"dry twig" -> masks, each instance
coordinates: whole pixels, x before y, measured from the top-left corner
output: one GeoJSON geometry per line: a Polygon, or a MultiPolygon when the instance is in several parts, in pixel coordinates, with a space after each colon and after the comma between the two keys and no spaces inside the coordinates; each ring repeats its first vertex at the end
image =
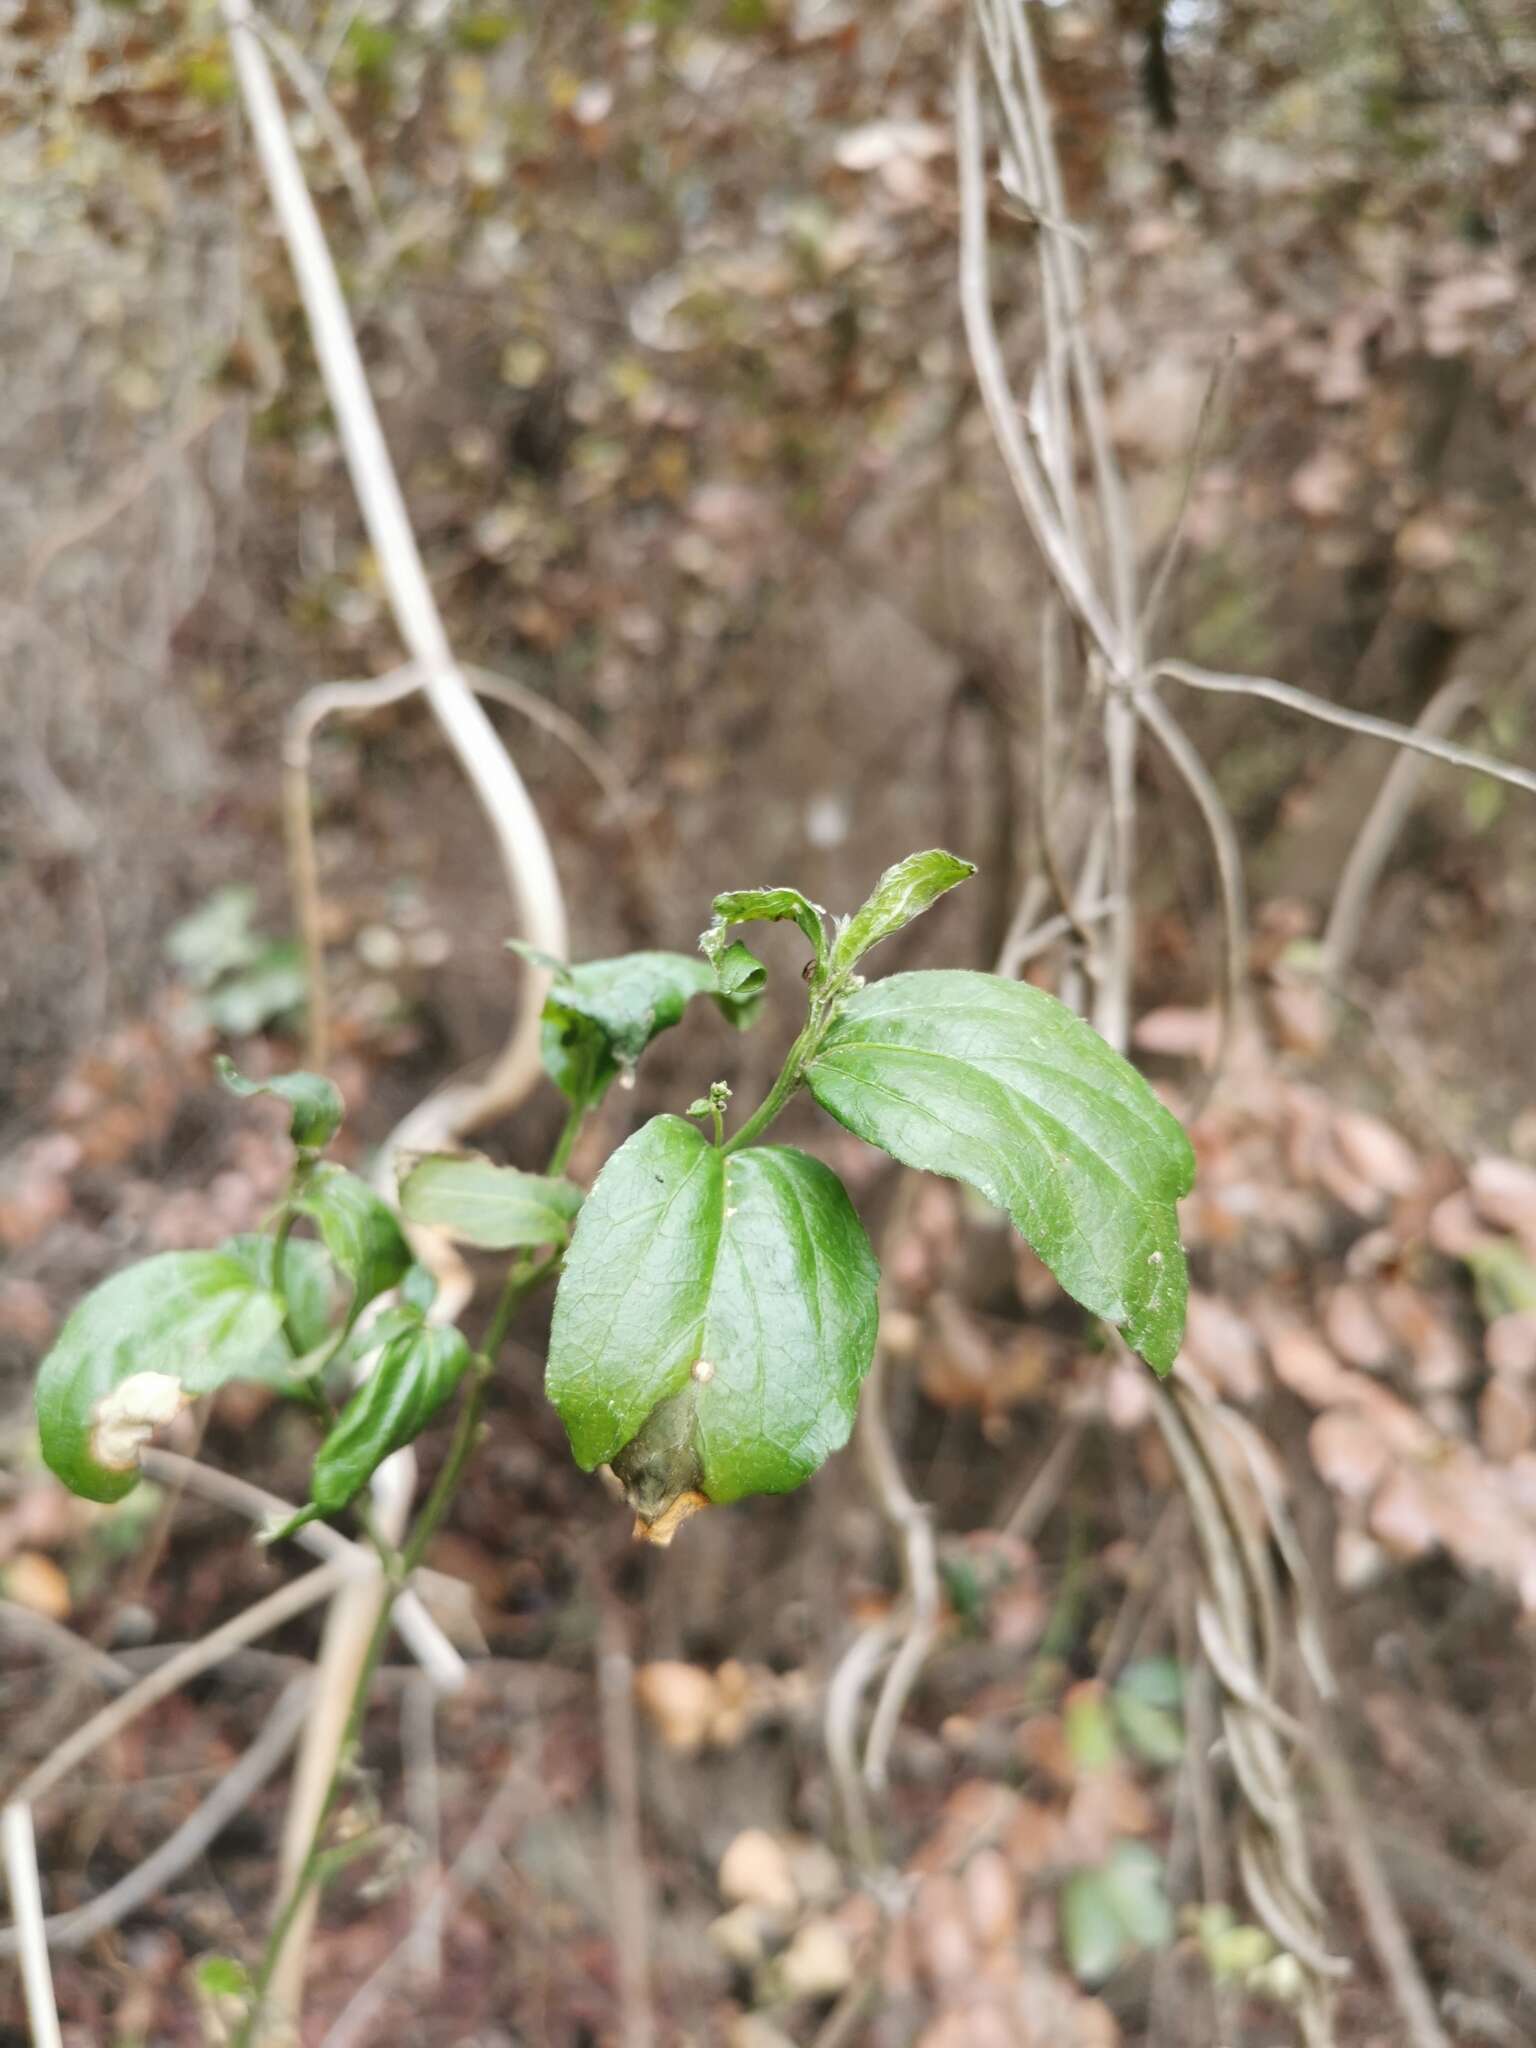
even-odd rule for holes
{"type": "MultiPolygon", "coordinates": [[[[302,1676],[290,1682],[264,1722],[261,1731],[240,1759],[221,1775],[206,1799],[166,1841],[110,1888],[81,1907],[51,1916],[44,1925],[48,1940],[55,1948],[78,1949],[144,1906],[192,1865],[235,1818],[245,1811],[254,1796],[279,1767],[297,1737],[313,1686],[310,1677],[302,1676]]],[[[16,1952],[19,1929],[0,1930],[0,1957],[16,1952]]]]}
{"type": "Polygon", "coordinates": [[[26,1776],[11,1795],[13,1800],[33,1804],[145,1710],[201,1673],[216,1666],[232,1652],[270,1632],[360,1578],[372,1580],[375,1589],[381,1577],[378,1566],[361,1563],[351,1556],[331,1562],[280,1588],[178,1652],[92,1716],[26,1776]]]}
{"type": "Polygon", "coordinates": [[[31,1811],[24,1801],[14,1800],[0,1810],[0,1849],[12,1908],[24,1998],[34,2048],[63,2048],[52,1980],[31,1811]]]}

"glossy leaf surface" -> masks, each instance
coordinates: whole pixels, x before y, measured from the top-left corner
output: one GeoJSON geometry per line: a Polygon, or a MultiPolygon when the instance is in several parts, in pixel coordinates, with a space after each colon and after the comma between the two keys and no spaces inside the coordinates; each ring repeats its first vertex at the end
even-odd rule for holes
{"type": "Polygon", "coordinates": [[[408,1220],[442,1230],[458,1241],[489,1249],[563,1244],[582,1201],[582,1190],[563,1178],[533,1175],[464,1154],[439,1154],[418,1159],[400,1179],[401,1210],[408,1220]]]}
{"type": "Polygon", "coordinates": [[[1064,1005],[1038,989],[983,974],[959,971],[900,974],[854,992],[834,1019],[805,1073],[816,1100],[851,1131],[910,1166],[963,1180],[1005,1211],[1072,1298],[1123,1329],[1126,1339],[1159,1373],[1170,1369],[1181,1341],[1188,1284],[1175,1204],[1193,1185],[1193,1157],[1184,1131],[1134,1069],[1064,1005]]]}
{"type": "Polygon", "coordinates": [[[670,1497],[693,1486],[717,1502],[796,1487],[846,1440],[875,1339],[877,1270],[866,1236],[840,1183],[825,1165],[789,1148],[763,1147],[726,1155],[680,1118],[663,1115],[638,1131],[602,1170],[578,1221],[555,1304],[546,1389],[566,1424],[578,1463],[587,1469],[616,1458],[656,1412],[654,1460],[633,1475],[632,1496],[644,1516],[660,1512],[670,1497]]]}
{"type": "Polygon", "coordinates": [[[379,1294],[397,1284],[412,1263],[411,1253],[394,1214],[363,1180],[332,1163],[318,1162],[309,1167],[293,1200],[293,1207],[314,1221],[333,1260],[353,1285],[352,1318],[379,1294]]]}
{"type": "Polygon", "coordinates": [[[278,1339],[285,1307],[280,1297],[257,1281],[247,1261],[223,1251],[166,1252],[120,1272],[90,1292],[71,1314],[38,1372],[36,1403],[42,1450],[49,1467],[72,1491],[98,1501],[120,1500],[137,1482],[137,1449],[191,1399],[240,1377],[269,1378],[284,1372],[292,1361],[278,1339]]]}
{"type": "Polygon", "coordinates": [[[841,927],[833,948],[832,963],[835,973],[852,967],[865,953],[921,915],[943,894],[976,873],[974,864],[940,849],[915,853],[884,871],[864,905],[841,927]]]}

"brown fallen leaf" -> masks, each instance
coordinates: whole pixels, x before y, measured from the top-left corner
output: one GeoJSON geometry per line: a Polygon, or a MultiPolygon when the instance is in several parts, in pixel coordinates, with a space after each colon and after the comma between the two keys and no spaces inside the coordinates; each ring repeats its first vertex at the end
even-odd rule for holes
{"type": "Polygon", "coordinates": [[[1528,1245],[1536,1246],[1536,1168],[1510,1158],[1488,1157],[1474,1162],[1469,1175],[1469,1188],[1477,1213],[1484,1222],[1520,1236],[1528,1245]]]}
{"type": "Polygon", "coordinates": [[[1346,1283],[1333,1289],[1325,1306],[1324,1331],[1333,1349],[1349,1364],[1366,1371],[1381,1371],[1391,1361],[1392,1343],[1368,1293],[1358,1285],[1346,1283]]]}
{"type": "Polygon", "coordinates": [[[1529,1390],[1512,1379],[1495,1375],[1489,1379],[1478,1401],[1478,1428],[1479,1440],[1485,1453],[1498,1463],[1504,1464],[1536,1444],[1536,1407],[1529,1390]]]}
{"type": "Polygon", "coordinates": [[[1536,1310],[1523,1310],[1499,1316],[1487,1326],[1484,1335],[1484,1353],[1487,1364],[1494,1372],[1519,1377],[1536,1374],[1536,1310]]]}
{"type": "Polygon", "coordinates": [[[694,1754],[703,1747],[719,1705],[719,1692],[713,1676],[703,1668],[679,1661],[663,1660],[641,1666],[634,1677],[637,1700],[656,1728],[666,1746],[682,1754],[694,1754]]]}
{"type": "Polygon", "coordinates": [[[1313,1407],[1325,1407],[1341,1398],[1352,1378],[1318,1335],[1300,1325],[1279,1325],[1270,1328],[1266,1334],[1272,1367],[1278,1381],[1313,1407]]]}
{"type": "Polygon", "coordinates": [[[1341,1407],[1329,1409],[1315,1418],[1308,1434],[1309,1451],[1315,1468],[1326,1484],[1349,1499],[1366,1499],[1373,1493],[1391,1465],[1390,1454],[1377,1429],[1361,1411],[1341,1407]]]}
{"type": "Polygon", "coordinates": [[[72,1611],[72,1598],[67,1577],[55,1561],[39,1552],[18,1551],[0,1573],[0,1589],[6,1598],[54,1621],[66,1621],[72,1611]]]}
{"type": "Polygon", "coordinates": [[[718,1869],[718,1884],[721,1896],[733,1903],[751,1905],[775,1917],[791,1918],[800,1907],[800,1896],[794,1881],[790,1860],[783,1843],[763,1828],[750,1828],[739,1833],[725,1850],[718,1869]]]}

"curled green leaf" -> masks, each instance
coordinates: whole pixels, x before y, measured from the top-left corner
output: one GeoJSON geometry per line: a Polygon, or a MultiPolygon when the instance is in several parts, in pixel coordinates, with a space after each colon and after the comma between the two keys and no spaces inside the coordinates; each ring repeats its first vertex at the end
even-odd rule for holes
{"type": "Polygon", "coordinates": [[[717,965],[736,950],[729,943],[729,930],[734,924],[794,920],[812,946],[818,977],[825,969],[828,958],[828,945],[823,912],[800,892],[787,886],[729,891],[713,898],[711,924],[700,937],[700,948],[712,965],[717,965]]]}
{"type": "Polygon", "coordinates": [[[832,970],[839,975],[852,968],[864,954],[924,913],[942,895],[976,873],[975,864],[937,848],[911,855],[884,871],[866,902],[839,930],[832,952],[832,970]]]}
{"type": "Polygon", "coordinates": [[[300,1149],[319,1150],[329,1143],[344,1117],[344,1103],[334,1084],[325,1077],[300,1070],[257,1082],[242,1076],[227,1056],[218,1055],[214,1063],[222,1085],[233,1094],[244,1098],[266,1093],[284,1101],[290,1107],[290,1138],[300,1149]]]}
{"type": "Polygon", "coordinates": [[[726,1018],[740,1027],[750,1022],[756,1009],[755,990],[718,987],[711,967],[688,955],[649,950],[568,967],[516,941],[511,948],[553,974],[554,981],[544,1006],[541,1048],[545,1069],[569,1100],[589,1107],[599,1102],[616,1076],[631,1076],[641,1055],[658,1033],[679,1023],[687,1003],[696,996],[712,995],[726,1018]]]}

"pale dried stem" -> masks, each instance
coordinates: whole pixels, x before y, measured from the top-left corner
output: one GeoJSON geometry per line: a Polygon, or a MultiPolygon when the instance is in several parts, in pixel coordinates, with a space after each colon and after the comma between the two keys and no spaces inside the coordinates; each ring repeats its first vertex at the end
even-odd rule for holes
{"type": "Polygon", "coordinates": [[[25,2006],[34,2048],[63,2048],[52,1979],[31,1810],[28,1804],[17,1798],[0,1810],[0,1848],[12,1910],[25,2006]]]}
{"type": "Polygon", "coordinates": [[[991,303],[987,238],[985,170],[974,31],[967,21],[956,84],[956,131],[960,194],[960,294],[963,319],[983,401],[1006,468],[1037,545],[1063,597],[1113,669],[1119,667],[1115,628],[1070,544],[1040,466],[1024,432],[1002,354],[991,303]]]}
{"type": "Polygon", "coordinates": [[[310,689],[290,710],[283,745],[285,833],[289,859],[291,892],[304,955],[307,991],[306,1024],[306,1059],[312,1068],[323,1071],[329,1060],[329,996],[324,961],[323,903],[316,849],[310,776],[313,736],[328,716],[336,713],[359,714],[397,702],[420,687],[420,672],[410,664],[364,682],[323,684],[310,689]]]}
{"type": "MultiPolygon", "coordinates": [[[[146,1477],[182,1487],[248,1518],[259,1525],[290,1521],[297,1512],[293,1504],[264,1489],[206,1464],[156,1446],[145,1446],[139,1458],[146,1477]]],[[[438,1693],[461,1691],[469,1675],[463,1658],[426,1609],[419,1594],[409,1587],[396,1594],[391,1623],[438,1693]]],[[[359,1570],[374,1570],[377,1561],[371,1547],[355,1543],[324,1522],[314,1521],[295,1531],[291,1541],[325,1560],[351,1560],[359,1570]]],[[[441,1575],[419,1570],[414,1580],[429,1585],[441,1575]]],[[[458,1588],[462,1582],[443,1578],[444,1588],[458,1588]]]]}
{"type": "Polygon", "coordinates": [[[1230,1759],[1246,1808],[1238,1839],[1238,1865],[1250,1905],[1273,1939],[1294,1956],[1304,1972],[1304,1993],[1298,2016],[1309,2045],[1332,2042],[1332,1985],[1349,1968],[1325,1947],[1325,1916],[1311,1874],[1304,1827],[1289,1752],[1302,1733],[1272,1698],[1280,1660],[1280,1612],[1264,1545],[1270,1528],[1254,1529],[1218,1428],[1223,1413],[1191,1383],[1177,1378],[1162,1385],[1155,1413],[1186,1494],[1199,1538],[1212,1598],[1197,1605],[1201,1639],[1223,1690],[1222,1718],[1230,1759]]]}
{"type": "Polygon", "coordinates": [[[1368,1826],[1366,1816],[1327,1711],[1319,1707],[1310,1724],[1312,1765],[1334,1824],[1338,1849],[1364,1920],[1367,1935],[1398,2008],[1405,2029],[1404,2042],[1414,2048],[1452,2048],[1421,1970],[1368,1826]]]}
{"type": "Polygon", "coordinates": [[[843,1654],[828,1684],[824,1709],[823,1733],[830,1769],[839,1800],[845,1833],[855,1861],[867,1874],[878,1866],[878,1851],[867,1792],[859,1761],[859,1725],[863,1696],[902,1633],[904,1624],[899,1614],[882,1616],[862,1629],[843,1654]]]}
{"type": "MultiPolygon", "coordinates": [[[[193,1865],[227,1826],[245,1811],[253,1797],[276,1771],[296,1739],[313,1685],[308,1676],[292,1680],[268,1715],[256,1739],[236,1763],[224,1772],[206,1799],[163,1844],[106,1891],[79,1908],[49,1917],[45,1924],[46,1937],[55,1948],[77,1950],[144,1907],[193,1865]]],[[[19,1944],[19,1930],[0,1930],[0,1956],[14,1954],[19,1944]]]]}
{"type": "Polygon", "coordinates": [[[867,1481],[902,1546],[907,1604],[906,1631],[881,1688],[865,1745],[863,1774],[870,1791],[882,1793],[887,1783],[889,1758],[903,1709],[938,1634],[942,1601],[932,1511],[907,1488],[892,1442],[885,1409],[886,1356],[878,1350],[860,1401],[856,1438],[867,1481]]]}
{"type": "Polygon", "coordinates": [[[1050,1448],[1018,1498],[1001,1520],[1002,1533],[1020,1542],[1031,1543],[1055,1507],[1071,1475],[1087,1426],[1085,1418],[1073,1416],[1060,1428],[1050,1448]]]}
{"type": "MultiPolygon", "coordinates": [[[[402,640],[428,701],[495,834],[523,933],[540,950],[564,959],[568,944],[563,898],[547,838],[521,778],[454,659],[391,461],[332,259],[299,162],[248,0],[223,0],[235,72],[305,309],[317,358],[339,429],[356,497],[402,640]]],[[[376,1587],[349,1587],[328,1620],[317,1710],[307,1729],[283,1860],[285,1883],[295,1883],[318,1825],[380,1602],[376,1587]]],[[[509,1040],[482,1081],[452,1084],[418,1106],[383,1149],[379,1171],[388,1183],[395,1148],[433,1150],[518,1104],[538,1075],[540,1016],[550,977],[542,971],[524,970],[519,1008],[509,1040]]],[[[268,2006],[280,2030],[297,2018],[316,1891],[310,1890],[277,1959],[268,2006]]],[[[407,1519],[415,1482],[414,1458],[400,1452],[381,1466],[371,1482],[377,1520],[397,1538],[407,1519]]]]}
{"type": "Polygon", "coordinates": [[[525,1815],[539,1806],[539,1783],[520,1758],[511,1766],[461,1851],[435,1890],[430,1905],[403,1939],[353,1996],[323,2038],[319,2048],[352,2048],[359,2042],[379,2042],[387,2038],[375,2025],[379,2008],[399,1984],[416,1968],[421,1955],[440,1943],[460,1902],[491,1875],[500,1857],[502,1841],[525,1815]]]}
{"type": "MultiPolygon", "coordinates": [[[[1425,756],[1406,748],[1393,760],[1344,863],[1321,942],[1321,965],[1324,978],[1332,984],[1341,981],[1350,971],[1370,900],[1420,790],[1426,770],[1425,756]]],[[[1433,695],[1413,728],[1420,736],[1443,737],[1479,695],[1479,686],[1469,678],[1453,677],[1433,695]]]]}
{"type": "Polygon", "coordinates": [[[1431,758],[1536,794],[1536,772],[1435,736],[1431,733],[1341,706],[1275,679],[1206,669],[1187,662],[1159,659],[1150,672],[1198,689],[1219,694],[1236,694],[1272,702],[1327,724],[1414,751],[1431,758]]]}
{"type": "MultiPolygon", "coordinates": [[[[404,1687],[399,1710],[406,1818],[420,1849],[411,1877],[411,1894],[418,1928],[427,1926],[429,1910],[442,1874],[442,1814],[436,1740],[437,1694],[428,1680],[418,1677],[404,1687]]],[[[432,1989],[441,1983],[443,1966],[442,1941],[427,1934],[420,1940],[413,1964],[412,1977],[421,1988],[432,1989]]]]}
{"type": "Polygon", "coordinates": [[[361,153],[326,94],[323,84],[289,36],[274,24],[251,11],[250,20],[309,113],[334,158],[362,227],[376,247],[384,241],[384,222],[361,153]]]}
{"type": "MultiPolygon", "coordinates": [[[[392,1595],[381,1570],[366,1577],[355,1575],[338,1591],[327,1614],[317,1664],[319,1680],[298,1761],[280,1849],[278,1882],[273,1903],[274,1918],[282,1913],[305,1868],[338,1766],[350,1716],[380,1612],[392,1595]]],[[[319,1904],[320,1886],[312,1884],[303,1892],[276,1960],[263,2006],[264,2022],[278,2040],[301,2009],[307,1948],[319,1904]]],[[[409,1513],[409,1497],[382,1495],[375,1488],[374,1522],[386,1543],[399,1545],[409,1513]]]]}
{"type": "Polygon", "coordinates": [[[329,1562],[296,1581],[289,1582],[194,1643],[189,1644],[95,1714],[63,1742],[18,1785],[11,1797],[33,1804],[151,1706],[247,1644],[272,1631],[343,1588],[365,1578],[374,1581],[373,1591],[382,1577],[376,1564],[367,1563],[360,1554],[329,1562]]]}
{"type": "Polygon", "coordinates": [[[1217,871],[1223,914],[1223,972],[1220,983],[1219,1028],[1216,1049],[1195,1114],[1209,1099],[1224,1071],[1234,1035],[1242,1023],[1248,941],[1246,893],[1241,849],[1231,815],[1210,771],[1168,707],[1156,695],[1145,691],[1136,698],[1137,712],[1155,735],[1198,806],[1210,838],[1217,871]]]}
{"type": "Polygon", "coordinates": [[[118,1659],[103,1651],[52,1618],[8,1599],[0,1599],[0,1638],[9,1633],[30,1638],[46,1647],[63,1660],[87,1672],[95,1682],[110,1689],[118,1689],[133,1682],[133,1672],[118,1659]]]}

